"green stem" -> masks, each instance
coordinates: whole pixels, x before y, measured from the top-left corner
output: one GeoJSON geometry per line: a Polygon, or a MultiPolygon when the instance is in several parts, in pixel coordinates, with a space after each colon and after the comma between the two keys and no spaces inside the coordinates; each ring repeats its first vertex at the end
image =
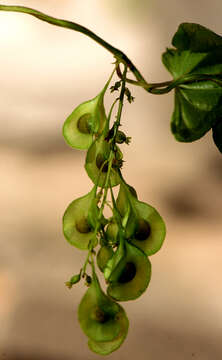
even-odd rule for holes
{"type": "Polygon", "coordinates": [[[187,84],[197,81],[199,82],[204,81],[213,81],[219,84],[220,84],[221,80],[221,73],[216,74],[212,75],[204,74],[196,74],[190,73],[192,74],[186,74],[175,80],[156,84],[151,84],[149,85],[149,89],[147,88],[146,90],[153,94],[162,95],[160,94],[165,94],[169,92],[176,87],[187,84]]]}
{"type": "Polygon", "coordinates": [[[116,120],[114,124],[113,129],[112,144],[115,144],[115,140],[118,129],[120,125],[120,121],[122,113],[123,105],[125,90],[125,86],[127,70],[127,65],[126,67],[125,65],[122,79],[122,83],[119,100],[119,104],[117,113],[116,120]]]}
{"type": "MultiPolygon", "coordinates": [[[[65,20],[52,17],[36,10],[28,7],[20,6],[0,5],[0,11],[10,11],[28,14],[48,23],[61,27],[70,29],[81,33],[87,36],[102,46],[111,53],[112,53],[119,63],[123,63],[124,65],[128,67],[135,77],[137,81],[130,79],[126,78],[126,82],[130,83],[137,86],[141,86],[145,90],[150,93],[159,95],[168,93],[179,84],[181,84],[185,77],[180,79],[158,83],[147,83],[147,82],[140,72],[128,57],[120,50],[116,48],[98,36],[90,30],[85,27],[73,22],[65,20]]],[[[197,74],[192,74],[192,82],[193,81],[200,81],[204,80],[221,81],[214,78],[217,76],[212,76],[197,74]]],[[[122,78],[121,70],[118,67],[116,70],[119,77],[122,78]]],[[[218,76],[222,77],[220,73],[218,76]]],[[[187,82],[191,81],[191,80],[187,80],[187,82]]]]}
{"type": "Polygon", "coordinates": [[[119,227],[119,230],[123,231],[122,222],[121,216],[116,204],[115,198],[113,192],[112,187],[110,184],[110,189],[111,197],[113,205],[113,208],[114,212],[113,210],[114,217],[119,227]]]}
{"type": "Polygon", "coordinates": [[[145,80],[142,75],[139,71],[127,56],[120,50],[114,47],[110,44],[85,27],[73,22],[60,19],[50,16],[31,8],[20,6],[16,6],[0,5],[0,10],[5,11],[10,11],[23,13],[31,15],[41,20],[54,25],[61,27],[70,29],[81,33],[87,36],[95,41],[102,46],[111,53],[112,53],[117,60],[122,63],[126,65],[132,72],[136,78],[141,84],[148,85],[148,84],[145,80]]]}

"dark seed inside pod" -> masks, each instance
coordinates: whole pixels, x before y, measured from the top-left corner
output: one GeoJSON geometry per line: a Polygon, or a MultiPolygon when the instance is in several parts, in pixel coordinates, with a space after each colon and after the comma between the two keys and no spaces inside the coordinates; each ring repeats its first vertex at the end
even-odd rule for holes
{"type": "Polygon", "coordinates": [[[108,170],[108,163],[107,161],[104,165],[104,163],[106,160],[103,155],[99,153],[96,158],[96,165],[98,169],[101,169],[102,166],[102,172],[106,173],[108,170]]]}
{"type": "Polygon", "coordinates": [[[86,218],[84,217],[83,216],[80,220],[76,221],[76,229],[81,233],[89,233],[91,230],[91,228],[86,218]]]}
{"type": "Polygon", "coordinates": [[[127,262],[119,278],[118,277],[118,282],[121,283],[126,283],[130,281],[135,277],[136,273],[136,268],[135,264],[131,262],[127,262]]]}
{"type": "Polygon", "coordinates": [[[139,222],[137,230],[135,234],[135,239],[138,240],[142,241],[146,239],[150,236],[151,230],[149,223],[145,220],[143,219],[139,219],[139,222]]]}
{"type": "Polygon", "coordinates": [[[107,239],[110,244],[115,244],[117,241],[117,237],[119,230],[118,224],[113,222],[112,222],[108,224],[106,231],[106,235],[107,239]]]}
{"type": "Polygon", "coordinates": [[[78,130],[82,133],[86,134],[90,134],[91,133],[90,124],[91,115],[92,114],[88,113],[83,115],[78,119],[77,126],[78,130]]]}
{"type": "Polygon", "coordinates": [[[108,318],[110,318],[108,314],[103,311],[103,310],[98,307],[96,307],[93,312],[92,317],[95,320],[100,323],[104,323],[110,319],[108,318]]]}

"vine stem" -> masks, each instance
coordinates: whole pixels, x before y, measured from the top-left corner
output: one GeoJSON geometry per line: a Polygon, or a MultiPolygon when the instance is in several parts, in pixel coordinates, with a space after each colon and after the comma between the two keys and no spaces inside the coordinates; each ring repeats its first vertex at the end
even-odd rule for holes
{"type": "Polygon", "coordinates": [[[114,131],[112,139],[112,143],[115,144],[115,140],[118,129],[120,125],[120,121],[122,112],[124,98],[125,90],[125,86],[127,70],[127,66],[125,65],[122,79],[122,83],[119,100],[119,104],[117,113],[116,120],[114,124],[113,131],[114,131]]]}
{"type": "Polygon", "coordinates": [[[22,6],[16,6],[0,5],[0,11],[7,11],[18,12],[28,14],[48,23],[61,27],[70,29],[81,33],[87,36],[95,41],[102,46],[111,53],[112,53],[117,60],[122,63],[126,65],[132,72],[137,80],[142,86],[144,85],[148,86],[148,84],[142,75],[136,67],[128,57],[120,50],[116,48],[107,42],[87,28],[74,22],[69,21],[57,18],[50,16],[31,8],[22,6]]]}
{"type": "MultiPolygon", "coordinates": [[[[186,74],[179,79],[157,83],[148,83],[130,59],[120,50],[116,48],[107,42],[87,28],[77,23],[53,17],[34,9],[27,7],[22,6],[4,5],[0,5],[0,11],[9,11],[23,13],[31,15],[41,20],[51,24],[57,26],[73,30],[81,33],[87,36],[96,42],[110,52],[114,56],[118,63],[123,63],[132,72],[136,79],[136,81],[131,79],[126,78],[125,81],[134,85],[144,88],[147,92],[158,95],[165,94],[169,92],[177,86],[185,82],[194,81],[203,81],[207,78],[214,81],[215,77],[219,76],[221,80],[221,74],[217,74],[213,76],[196,74],[189,74],[193,76],[188,81],[186,78],[186,74]]],[[[118,76],[122,79],[122,75],[119,66],[116,70],[118,76]]]]}
{"type": "MultiPolygon", "coordinates": [[[[107,159],[108,165],[108,169],[107,171],[105,183],[103,188],[104,190],[103,198],[99,212],[97,220],[97,223],[94,231],[94,235],[96,235],[99,227],[100,221],[102,217],[104,208],[105,206],[108,193],[109,186],[110,180],[110,176],[112,168],[112,164],[114,156],[114,151],[115,150],[111,149],[108,160],[107,159]]],[[[111,109],[109,115],[109,119],[111,116],[111,114],[114,106],[117,100],[119,100],[119,104],[117,112],[116,120],[114,124],[114,133],[111,142],[115,144],[115,137],[117,132],[120,125],[120,121],[122,112],[124,97],[125,89],[126,75],[127,71],[127,67],[126,64],[124,69],[122,83],[119,99],[116,99],[111,107],[111,109]]],[[[92,252],[93,248],[93,242],[92,242],[89,248],[89,249],[85,262],[83,266],[83,273],[84,275],[86,270],[87,264],[89,263],[89,259],[91,256],[91,266],[95,265],[92,265],[93,261],[93,256],[92,252]]],[[[110,195],[113,197],[113,194],[110,195]]]]}
{"type": "MultiPolygon", "coordinates": [[[[108,169],[106,177],[106,181],[105,181],[103,198],[101,206],[99,210],[98,218],[97,219],[97,223],[94,232],[94,236],[96,236],[100,223],[101,217],[102,219],[103,212],[106,202],[108,190],[108,187],[109,179],[111,171],[113,156],[113,152],[111,151],[109,156],[108,163],[108,169]]],[[[89,263],[89,259],[91,255],[91,260],[93,261],[92,251],[94,246],[93,241],[92,241],[89,247],[89,249],[85,262],[83,266],[83,274],[85,274],[87,265],[89,263]]]]}
{"type": "MultiPolygon", "coordinates": [[[[130,79],[126,78],[126,82],[130,83],[137,86],[143,87],[147,92],[155,94],[163,94],[169,92],[174,86],[170,85],[175,83],[172,81],[168,81],[160,83],[148,83],[130,59],[120,50],[116,48],[107,42],[87,28],[81,25],[74,22],[61,19],[53,17],[34,9],[27,7],[22,6],[4,5],[0,5],[0,11],[7,11],[23,13],[31,15],[41,20],[53,25],[72,30],[79,32],[87,36],[96,42],[110,52],[114,56],[118,63],[123,63],[132,72],[135,77],[137,81],[130,79]],[[162,89],[157,89],[160,87],[162,89]]],[[[122,75],[119,66],[116,70],[118,76],[122,78],[122,75]]]]}

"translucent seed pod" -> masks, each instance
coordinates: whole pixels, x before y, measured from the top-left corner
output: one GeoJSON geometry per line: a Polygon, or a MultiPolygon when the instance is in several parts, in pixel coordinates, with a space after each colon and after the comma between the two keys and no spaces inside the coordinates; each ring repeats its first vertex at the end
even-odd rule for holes
{"type": "Polygon", "coordinates": [[[104,270],[104,277],[107,282],[108,282],[110,277],[118,266],[119,264],[125,256],[126,255],[126,251],[124,243],[124,240],[122,239],[121,238],[120,242],[118,238],[119,243],[118,247],[115,252],[113,256],[108,261],[104,270]]]}
{"type": "Polygon", "coordinates": [[[155,208],[148,204],[143,202],[139,201],[132,190],[132,188],[125,184],[121,184],[120,189],[117,200],[117,206],[122,217],[125,228],[125,235],[127,239],[142,250],[148,256],[153,254],[160,250],[166,235],[166,229],[164,221],[155,208]]]}
{"type": "Polygon", "coordinates": [[[162,218],[159,214],[156,209],[146,203],[136,200],[138,199],[133,199],[132,202],[134,205],[138,217],[138,221],[137,225],[136,230],[130,241],[142,250],[143,250],[146,255],[152,255],[159,251],[162,245],[165,238],[166,233],[166,229],[165,224],[162,218]]]}
{"type": "Polygon", "coordinates": [[[105,232],[107,240],[109,244],[113,244],[113,245],[117,243],[118,241],[118,236],[119,228],[118,224],[114,221],[113,221],[109,223],[106,229],[106,232],[105,232]]]}
{"type": "Polygon", "coordinates": [[[104,129],[105,124],[107,119],[106,117],[104,105],[104,95],[110,82],[111,78],[110,78],[101,92],[94,98],[79,105],[68,117],[65,121],[63,127],[63,135],[67,144],[74,148],[79,149],[85,150],[89,148],[93,141],[93,134],[101,134],[104,129]]]}
{"type": "Polygon", "coordinates": [[[96,341],[111,341],[116,338],[120,334],[121,328],[121,316],[122,309],[119,304],[118,304],[105,295],[101,288],[97,277],[95,273],[93,273],[92,281],[87,291],[83,297],[80,303],[78,310],[78,318],[82,329],[84,333],[88,336],[90,340],[96,341]]]}
{"type": "Polygon", "coordinates": [[[107,264],[107,263],[112,257],[114,253],[112,248],[111,246],[103,245],[105,246],[101,246],[101,247],[97,254],[97,264],[102,273],[103,272],[107,264]]]}
{"type": "MultiPolygon", "coordinates": [[[[105,134],[103,134],[94,141],[88,150],[85,163],[85,168],[89,177],[93,182],[95,184],[102,187],[105,185],[108,169],[108,161],[110,154],[111,148],[109,143],[105,139],[105,134]]],[[[118,185],[120,180],[117,171],[112,166],[110,176],[110,181],[112,187],[118,185]]]]}
{"type": "Polygon", "coordinates": [[[125,312],[122,307],[118,315],[120,326],[120,331],[118,336],[111,341],[102,342],[98,342],[91,340],[88,341],[88,345],[89,347],[92,351],[101,355],[107,355],[118,349],[126,338],[128,332],[129,322],[125,312]]]}
{"type": "Polygon", "coordinates": [[[107,291],[107,294],[112,298],[118,301],[126,301],[135,299],[141,296],[147,288],[150,281],[151,275],[151,264],[149,260],[145,254],[138,248],[131,244],[125,241],[125,247],[126,251],[125,255],[119,263],[111,274],[108,280],[109,284],[107,291]]]}
{"type": "Polygon", "coordinates": [[[128,239],[134,234],[138,225],[138,220],[136,215],[135,210],[131,204],[129,197],[130,195],[134,196],[134,194],[136,195],[135,189],[131,187],[127,188],[122,184],[121,183],[116,203],[118,211],[122,217],[122,224],[125,230],[125,237],[128,239]]]}
{"type": "Polygon", "coordinates": [[[68,242],[73,245],[80,249],[84,250],[88,249],[89,242],[94,240],[94,247],[97,241],[94,235],[94,228],[95,228],[98,215],[98,209],[95,197],[95,186],[88,194],[75,200],[69,205],[64,214],[63,219],[63,229],[64,235],[68,242]]]}

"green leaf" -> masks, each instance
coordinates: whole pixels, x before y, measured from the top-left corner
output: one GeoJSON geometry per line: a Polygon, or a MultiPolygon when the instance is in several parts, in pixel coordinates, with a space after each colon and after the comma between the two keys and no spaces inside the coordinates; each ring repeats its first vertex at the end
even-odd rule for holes
{"type": "Polygon", "coordinates": [[[221,118],[213,125],[212,129],[213,133],[213,138],[214,142],[216,145],[219,151],[222,153],[222,118],[221,118]]]}
{"type": "Polygon", "coordinates": [[[213,50],[219,47],[222,47],[222,37],[205,27],[201,25],[193,23],[181,23],[179,27],[173,38],[172,43],[173,46],[180,50],[190,50],[193,52],[208,52],[213,50]]]}
{"type": "MultiPolygon", "coordinates": [[[[180,89],[175,89],[175,105],[174,110],[171,121],[171,128],[172,132],[177,140],[183,142],[189,142],[194,141],[202,137],[213,125],[217,117],[217,113],[213,111],[208,111],[200,110],[196,107],[191,104],[191,102],[187,101],[180,89]]],[[[201,101],[203,105],[203,102],[201,98],[199,99],[199,107],[201,107],[201,101]]],[[[197,106],[198,99],[196,99],[196,104],[197,106]]]]}
{"type": "Polygon", "coordinates": [[[167,49],[165,53],[163,53],[162,57],[162,61],[165,66],[170,73],[172,74],[174,79],[176,79],[182,76],[182,75],[190,73],[194,71],[201,62],[208,55],[205,53],[193,53],[188,50],[186,51],[180,51],[173,49],[167,49]]]}
{"type": "Polygon", "coordinates": [[[213,127],[219,117],[220,120],[222,113],[222,79],[221,75],[222,71],[222,37],[200,25],[191,23],[184,23],[179,26],[178,30],[174,36],[172,43],[177,49],[168,49],[162,56],[162,61],[175,80],[178,84],[175,89],[174,111],[171,120],[171,129],[177,141],[188,142],[194,141],[200,138],[213,127]]]}
{"type": "Polygon", "coordinates": [[[196,82],[189,84],[184,84],[180,86],[180,91],[181,93],[188,102],[193,106],[200,110],[207,112],[214,110],[220,103],[222,98],[222,87],[218,84],[215,82],[209,80],[207,81],[196,82]]]}

